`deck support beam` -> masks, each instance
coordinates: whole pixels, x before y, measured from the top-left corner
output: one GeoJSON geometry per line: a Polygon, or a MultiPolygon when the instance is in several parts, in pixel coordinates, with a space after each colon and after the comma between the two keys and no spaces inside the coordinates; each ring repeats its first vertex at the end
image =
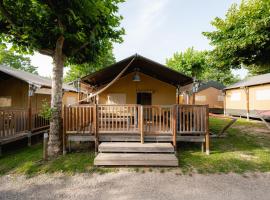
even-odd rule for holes
{"type": "Polygon", "coordinates": [[[32,134],[30,130],[27,135],[28,141],[28,145],[30,148],[31,144],[31,138],[32,134]]]}
{"type": "Polygon", "coordinates": [[[99,139],[97,138],[99,138],[98,131],[99,133],[98,126],[99,128],[98,123],[99,122],[98,115],[98,108],[97,104],[95,104],[94,109],[94,118],[93,120],[94,124],[94,128],[95,142],[95,154],[99,153],[98,152],[99,139]]]}
{"type": "Polygon", "coordinates": [[[0,141],[0,158],[2,155],[2,145],[0,141]]]}
{"type": "Polygon", "coordinates": [[[67,119],[66,114],[67,114],[67,110],[65,105],[64,104],[63,111],[63,136],[62,141],[63,139],[62,143],[63,142],[62,146],[63,144],[63,155],[66,155],[66,128],[67,128],[66,126],[67,122],[66,124],[67,119]]]}
{"type": "Polygon", "coordinates": [[[140,118],[139,122],[140,120],[140,130],[141,142],[143,145],[144,141],[144,126],[143,111],[143,106],[140,106],[140,115],[139,120],[140,118]]]}
{"type": "Polygon", "coordinates": [[[209,155],[210,153],[210,140],[209,125],[209,108],[208,106],[204,109],[206,109],[206,133],[205,138],[206,154],[209,155]]]}
{"type": "Polygon", "coordinates": [[[177,119],[178,121],[177,116],[177,106],[176,104],[173,108],[173,116],[172,114],[173,118],[173,127],[172,125],[173,129],[172,129],[173,131],[173,145],[176,152],[177,148],[177,119]]]}

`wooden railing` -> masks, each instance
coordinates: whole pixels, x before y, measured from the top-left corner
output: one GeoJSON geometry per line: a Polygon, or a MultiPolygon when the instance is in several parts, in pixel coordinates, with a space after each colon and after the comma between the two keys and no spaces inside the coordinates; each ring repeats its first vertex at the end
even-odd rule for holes
{"type": "Polygon", "coordinates": [[[44,129],[49,128],[50,122],[49,120],[44,118],[45,117],[39,116],[41,115],[37,113],[33,113],[35,114],[32,114],[31,123],[31,129],[32,131],[36,131],[44,129]]]}
{"type": "Polygon", "coordinates": [[[207,130],[208,124],[208,112],[207,114],[208,107],[204,105],[177,105],[176,109],[177,125],[176,123],[177,133],[180,134],[205,134],[207,130]]]}
{"type": "Polygon", "coordinates": [[[149,106],[133,105],[82,105],[78,106],[64,107],[63,117],[64,127],[64,133],[71,134],[84,134],[97,135],[107,133],[114,133],[129,134],[133,133],[140,134],[142,143],[145,135],[165,135],[172,135],[174,143],[178,135],[184,136],[185,135],[205,135],[208,131],[208,106],[204,105],[173,105],[165,106],[153,105],[149,106]]]}
{"type": "Polygon", "coordinates": [[[16,134],[24,132],[28,130],[28,123],[27,125],[28,119],[28,112],[25,110],[21,109],[17,109],[15,110],[0,110],[0,138],[4,138],[8,137],[13,136],[16,134]]]}
{"type": "Polygon", "coordinates": [[[36,113],[32,113],[29,123],[29,111],[25,109],[3,109],[1,110],[0,111],[0,138],[7,138],[18,135],[22,133],[25,133],[32,132],[47,128],[49,127],[49,120],[46,120],[38,114],[36,113]]]}
{"type": "Polygon", "coordinates": [[[99,105],[97,108],[98,125],[98,129],[99,133],[133,133],[138,132],[139,128],[138,123],[138,105],[99,105]]]}
{"type": "Polygon", "coordinates": [[[155,134],[172,133],[172,116],[173,106],[156,106],[153,105],[149,106],[143,106],[143,118],[144,130],[145,134],[155,134]]]}
{"type": "Polygon", "coordinates": [[[206,149],[209,149],[208,111],[208,105],[171,105],[167,106],[153,105],[149,106],[135,105],[81,105],[79,106],[64,107],[63,117],[64,127],[64,143],[65,145],[66,134],[87,134],[95,137],[95,141],[98,141],[99,135],[106,134],[135,134],[140,135],[141,141],[143,144],[145,136],[149,135],[166,136],[171,136],[174,146],[176,146],[177,137],[187,137],[194,136],[205,137],[206,149]]]}
{"type": "Polygon", "coordinates": [[[174,127],[177,134],[204,134],[207,130],[208,122],[207,113],[208,107],[204,105],[171,105],[167,106],[153,105],[149,106],[133,105],[81,105],[79,106],[64,107],[64,122],[67,133],[85,133],[94,134],[96,129],[100,133],[139,133],[143,131],[146,134],[173,134],[174,127]]]}
{"type": "Polygon", "coordinates": [[[77,133],[90,134],[94,134],[95,128],[95,124],[96,116],[95,112],[96,106],[92,106],[84,105],[82,106],[77,106],[67,107],[65,106],[63,110],[63,116],[64,128],[67,133],[77,133]]]}

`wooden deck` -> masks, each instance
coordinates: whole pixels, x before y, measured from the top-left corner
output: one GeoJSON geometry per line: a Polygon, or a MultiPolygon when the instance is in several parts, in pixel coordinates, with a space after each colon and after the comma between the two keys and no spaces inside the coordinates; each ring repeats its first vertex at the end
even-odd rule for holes
{"type": "Polygon", "coordinates": [[[31,142],[31,136],[38,134],[45,131],[49,128],[49,121],[41,117],[38,113],[34,112],[30,112],[26,109],[1,109],[0,112],[0,156],[1,154],[1,145],[7,144],[24,138],[28,138],[28,143],[30,146],[31,142]]]}
{"type": "Polygon", "coordinates": [[[142,142],[172,142],[175,148],[178,141],[200,142],[205,144],[206,153],[209,153],[208,106],[206,105],[160,105],[144,106],[134,104],[136,105],[84,105],[64,107],[63,112],[64,131],[63,142],[63,150],[65,154],[67,142],[76,141],[95,141],[96,146],[101,142],[142,142]]]}

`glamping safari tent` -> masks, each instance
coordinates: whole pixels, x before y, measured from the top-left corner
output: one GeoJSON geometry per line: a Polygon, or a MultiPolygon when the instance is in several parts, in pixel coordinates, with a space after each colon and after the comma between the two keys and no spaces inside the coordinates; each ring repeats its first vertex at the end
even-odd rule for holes
{"type": "MultiPolygon", "coordinates": [[[[41,117],[39,113],[43,103],[46,102],[50,105],[51,87],[51,80],[47,78],[5,66],[0,66],[0,146],[7,143],[27,137],[31,138],[32,133],[36,133],[49,127],[49,121],[41,117]]],[[[74,87],[64,84],[63,87],[63,104],[70,104],[78,101],[78,95],[76,90],[74,87]]]]}
{"type": "Polygon", "coordinates": [[[218,114],[219,113],[223,113],[224,105],[224,97],[223,90],[225,87],[224,85],[216,81],[207,81],[209,82],[201,83],[201,84],[198,89],[198,90],[195,94],[195,104],[197,105],[204,104],[202,105],[208,104],[209,106],[209,112],[218,114]]]}
{"type": "Polygon", "coordinates": [[[71,142],[76,141],[94,141],[96,145],[96,149],[99,153],[95,160],[95,165],[119,165],[129,163],[139,165],[178,165],[177,158],[173,155],[163,155],[143,154],[137,155],[137,153],[164,153],[164,151],[173,153],[178,141],[198,142],[202,143],[202,149],[209,153],[208,109],[208,105],[195,105],[177,104],[177,97],[181,87],[185,87],[193,82],[192,78],[171,69],[163,65],[142,56],[136,54],[94,73],[81,78],[81,84],[87,85],[89,89],[87,97],[81,100],[76,104],[64,107],[64,125],[63,148],[64,154],[71,146],[71,142]],[[119,154],[122,152],[128,152],[131,154],[119,154]],[[158,146],[156,145],[167,145],[167,147],[158,146]],[[168,162],[164,161],[169,158],[168,162]]]}
{"type": "Polygon", "coordinates": [[[230,86],[225,89],[226,96],[225,97],[225,105],[224,112],[228,115],[242,116],[247,118],[251,117],[258,118],[261,116],[270,119],[270,73],[266,74],[250,77],[245,80],[241,81],[230,86]]]}

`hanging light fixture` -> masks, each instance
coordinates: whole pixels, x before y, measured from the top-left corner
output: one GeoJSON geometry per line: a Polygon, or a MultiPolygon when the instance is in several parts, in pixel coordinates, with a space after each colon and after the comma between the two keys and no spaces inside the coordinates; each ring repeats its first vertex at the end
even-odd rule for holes
{"type": "Polygon", "coordinates": [[[135,68],[135,73],[133,77],[133,81],[136,82],[140,82],[141,80],[139,75],[139,71],[138,73],[139,69],[137,68],[135,68]]]}

